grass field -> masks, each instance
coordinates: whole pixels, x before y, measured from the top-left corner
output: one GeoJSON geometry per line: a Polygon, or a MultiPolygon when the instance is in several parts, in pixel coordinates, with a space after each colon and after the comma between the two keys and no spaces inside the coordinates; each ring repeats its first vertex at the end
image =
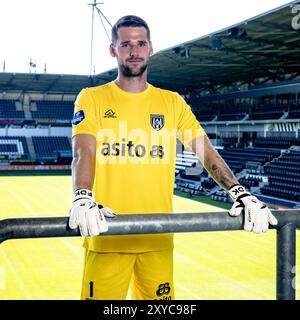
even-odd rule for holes
{"type": "MultiPolygon", "coordinates": [[[[275,231],[271,230],[267,234],[257,235],[241,231],[175,234],[175,293],[177,299],[275,299],[276,268],[275,263],[276,236],[275,231]]],[[[58,238],[11,240],[0,244],[0,299],[79,299],[81,283],[83,253],[81,237],[73,238],[58,238]]],[[[71,186],[71,176],[20,176],[18,177],[0,177],[0,219],[12,217],[56,216],[67,216],[72,197],[71,186]]],[[[174,196],[174,208],[176,212],[223,211],[220,208],[188,199],[174,196]]],[[[299,245],[299,236],[296,243],[299,245]]],[[[300,262],[297,256],[297,265],[300,262]]],[[[299,299],[299,291],[296,298],[299,299]]]]}

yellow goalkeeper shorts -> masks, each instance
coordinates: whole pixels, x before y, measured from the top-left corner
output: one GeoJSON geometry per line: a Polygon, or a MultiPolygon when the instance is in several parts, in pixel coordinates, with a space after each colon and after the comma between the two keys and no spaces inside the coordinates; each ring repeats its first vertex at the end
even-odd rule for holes
{"type": "Polygon", "coordinates": [[[173,273],[173,248],[168,250],[140,253],[102,253],[86,250],[85,255],[84,267],[81,297],[82,300],[124,300],[128,298],[135,300],[174,300],[173,273]]]}

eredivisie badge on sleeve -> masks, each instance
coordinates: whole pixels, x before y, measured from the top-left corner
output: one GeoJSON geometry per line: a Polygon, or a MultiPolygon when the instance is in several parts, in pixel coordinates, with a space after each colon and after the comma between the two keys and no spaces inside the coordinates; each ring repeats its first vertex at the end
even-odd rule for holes
{"type": "Polygon", "coordinates": [[[79,124],[80,123],[85,119],[85,115],[83,110],[80,110],[76,112],[73,117],[72,121],[72,125],[74,125],[74,126],[79,124]]]}
{"type": "Polygon", "coordinates": [[[164,125],[164,115],[160,115],[156,114],[154,115],[150,115],[150,121],[151,125],[155,130],[159,131],[164,125]]]}

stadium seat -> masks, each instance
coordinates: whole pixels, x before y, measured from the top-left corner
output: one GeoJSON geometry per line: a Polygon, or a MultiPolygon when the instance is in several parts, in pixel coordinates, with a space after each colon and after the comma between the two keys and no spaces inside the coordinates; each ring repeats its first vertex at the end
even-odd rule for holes
{"type": "Polygon", "coordinates": [[[1,99],[0,102],[0,119],[11,120],[21,119],[25,119],[24,111],[17,111],[16,108],[16,100],[11,100],[1,99]]]}
{"type": "Polygon", "coordinates": [[[74,102],[72,101],[34,101],[34,100],[30,103],[36,105],[36,110],[31,110],[32,119],[49,120],[72,120],[74,107],[74,102]]]}
{"type": "Polygon", "coordinates": [[[292,150],[288,150],[282,154],[279,158],[273,160],[268,164],[264,166],[264,172],[268,177],[269,185],[262,188],[260,193],[264,194],[298,201],[300,200],[300,151],[292,150]]]}
{"type": "Polygon", "coordinates": [[[32,139],[33,144],[35,151],[37,160],[38,159],[57,158],[59,151],[70,151],[71,153],[71,145],[68,137],[60,137],[62,136],[54,137],[33,136],[32,139]]]}

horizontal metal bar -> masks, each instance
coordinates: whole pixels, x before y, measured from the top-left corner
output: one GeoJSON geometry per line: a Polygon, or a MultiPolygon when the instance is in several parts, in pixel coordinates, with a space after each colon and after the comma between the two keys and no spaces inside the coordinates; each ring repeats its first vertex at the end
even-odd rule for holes
{"type": "MultiPolygon", "coordinates": [[[[172,214],[148,214],[118,215],[117,217],[108,219],[109,231],[101,235],[115,235],[138,234],[190,232],[216,231],[243,230],[243,216],[235,217],[229,216],[228,212],[214,212],[212,213],[194,213],[172,214]]],[[[277,229],[277,299],[295,299],[295,294],[292,282],[292,277],[290,272],[291,266],[295,264],[295,229],[300,227],[300,210],[273,210],[272,212],[278,220],[277,227],[269,226],[277,229]]],[[[79,230],[70,230],[68,227],[68,221],[69,217],[35,217],[33,218],[20,218],[0,220],[0,242],[11,239],[30,238],[61,237],[80,236],[79,230]]]]}
{"type": "MultiPolygon", "coordinates": [[[[109,231],[102,234],[102,236],[111,235],[142,234],[163,233],[193,232],[214,231],[243,230],[243,216],[233,217],[229,216],[228,212],[212,212],[210,213],[152,214],[141,214],[119,215],[117,217],[108,219],[109,231]]],[[[56,237],[65,237],[80,236],[79,230],[70,230],[68,227],[68,217],[36,217],[32,218],[17,218],[0,220],[0,243],[6,240],[12,239],[31,238],[56,237]]],[[[300,210],[272,210],[278,221],[278,225],[274,227],[277,229],[289,223],[293,224],[296,229],[300,227],[300,210]]]]}

